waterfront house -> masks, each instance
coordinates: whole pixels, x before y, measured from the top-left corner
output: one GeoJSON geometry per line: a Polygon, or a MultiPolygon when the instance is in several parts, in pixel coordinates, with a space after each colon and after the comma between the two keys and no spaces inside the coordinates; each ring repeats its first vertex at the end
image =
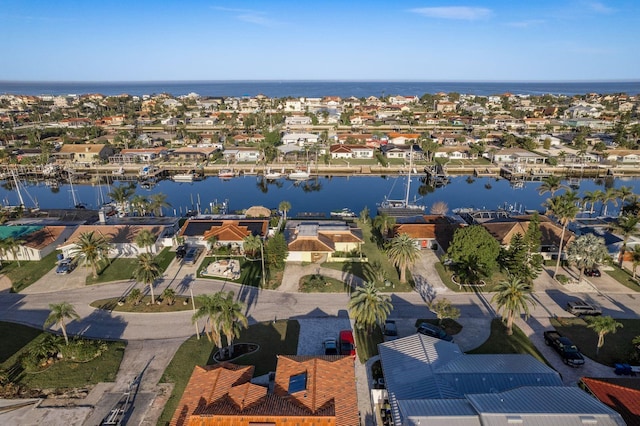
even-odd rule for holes
{"type": "Polygon", "coordinates": [[[150,147],[148,148],[122,149],[119,153],[109,157],[109,162],[117,164],[128,163],[146,163],[165,158],[168,154],[168,150],[163,147],[150,147]]]}
{"type": "Polygon", "coordinates": [[[636,163],[640,162],[640,150],[613,149],[614,150],[609,150],[604,153],[607,161],[621,163],[636,163]]]}
{"type": "Polygon", "coordinates": [[[293,115],[295,116],[290,116],[285,118],[285,125],[288,126],[300,126],[311,125],[312,121],[311,117],[303,115],[293,115]]]}
{"type": "Polygon", "coordinates": [[[312,221],[288,220],[284,233],[289,252],[286,261],[305,262],[315,262],[332,261],[332,257],[342,258],[347,253],[359,250],[363,242],[362,230],[351,226],[341,221],[312,221]]]}
{"type": "Polygon", "coordinates": [[[194,162],[206,161],[219,149],[213,146],[206,147],[202,146],[196,147],[188,146],[190,147],[183,147],[175,149],[171,154],[171,157],[176,160],[186,161],[190,162],[194,162]]]}
{"type": "Polygon", "coordinates": [[[374,157],[374,148],[364,145],[355,145],[339,144],[331,145],[329,151],[332,159],[370,159],[374,157]]]}
{"type": "Polygon", "coordinates": [[[444,146],[439,148],[434,154],[434,158],[447,158],[451,160],[472,159],[477,159],[477,153],[472,155],[470,147],[456,146],[444,146]]]}
{"type": "Polygon", "coordinates": [[[493,162],[497,164],[508,164],[529,165],[542,164],[546,163],[547,157],[535,153],[521,148],[504,148],[494,154],[493,158],[493,162]]]}
{"type": "Polygon", "coordinates": [[[282,136],[281,140],[283,145],[294,144],[300,146],[308,146],[316,144],[319,140],[319,136],[315,134],[307,133],[289,133],[282,136]]]}
{"type": "Polygon", "coordinates": [[[529,354],[465,354],[457,344],[421,334],[415,334],[407,337],[386,342],[378,345],[392,423],[397,426],[424,425],[464,425],[551,424],[578,425],[587,423],[612,426],[625,425],[619,414],[576,386],[564,386],[558,373],[529,354]]]}
{"type": "Polygon", "coordinates": [[[414,143],[420,138],[420,134],[416,133],[403,133],[391,132],[387,134],[389,142],[395,145],[405,145],[414,143]]]}
{"type": "Polygon", "coordinates": [[[453,237],[454,231],[461,226],[460,223],[446,216],[440,215],[425,215],[407,218],[398,218],[397,222],[385,237],[388,240],[402,234],[406,234],[414,240],[421,249],[431,249],[442,253],[446,252],[453,237]]]}
{"type": "Polygon", "coordinates": [[[113,154],[113,149],[110,145],[102,144],[64,144],[59,151],[52,154],[59,161],[75,163],[91,164],[108,160],[108,157],[113,154]]]}
{"type": "Polygon", "coordinates": [[[229,425],[248,426],[268,425],[279,426],[315,425],[338,426],[355,426],[360,425],[353,358],[346,356],[303,356],[279,355],[275,372],[263,385],[253,381],[254,367],[225,363],[195,367],[174,414],[169,426],[184,426],[197,424],[201,426],[225,426],[229,425]]]}
{"type": "Polygon", "coordinates": [[[2,260],[15,261],[39,261],[55,250],[58,244],[70,236],[73,231],[73,227],[59,226],[19,225],[4,226],[0,226],[0,240],[4,240],[8,238],[12,238],[16,241],[22,241],[16,248],[15,253],[9,249],[5,249],[1,254],[2,260]]]}
{"type": "Polygon", "coordinates": [[[144,252],[157,253],[159,249],[163,245],[162,241],[166,235],[172,234],[172,226],[158,225],[119,225],[100,224],[96,225],[81,225],[76,228],[71,236],[64,242],[57,247],[63,254],[65,258],[77,256],[76,252],[78,247],[76,243],[82,234],[93,232],[97,236],[103,237],[109,244],[109,250],[106,255],[111,258],[120,257],[132,258],[144,252]],[[143,230],[147,230],[154,236],[154,243],[148,247],[142,247],[137,244],[136,239],[138,235],[143,230]]]}
{"type": "Polygon", "coordinates": [[[237,147],[233,148],[228,148],[223,151],[223,155],[224,159],[228,161],[239,162],[257,162],[261,157],[261,151],[259,148],[247,147],[237,147]]]}
{"type": "Polygon", "coordinates": [[[217,247],[225,246],[241,251],[244,244],[244,238],[251,235],[258,236],[264,239],[267,235],[269,222],[268,218],[236,219],[221,217],[213,217],[205,219],[191,219],[186,221],[180,230],[178,234],[187,244],[203,246],[211,248],[211,241],[215,241],[217,247]]]}

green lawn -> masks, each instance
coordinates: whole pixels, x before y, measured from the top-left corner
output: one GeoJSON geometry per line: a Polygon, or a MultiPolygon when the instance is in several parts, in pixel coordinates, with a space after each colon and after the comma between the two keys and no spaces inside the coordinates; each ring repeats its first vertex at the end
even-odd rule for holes
{"type": "Polygon", "coordinates": [[[623,324],[623,328],[618,328],[615,334],[606,334],[604,346],[600,349],[598,357],[596,356],[597,334],[591,329],[587,327],[587,323],[583,318],[571,317],[569,318],[553,318],[551,321],[552,326],[561,334],[571,339],[574,344],[579,347],[581,352],[586,356],[600,363],[614,367],[614,363],[626,363],[632,361],[635,352],[631,342],[633,338],[640,335],[640,320],[636,319],[617,319],[617,321],[623,324]]]}
{"type": "Polygon", "coordinates": [[[436,262],[435,268],[444,284],[451,290],[457,292],[474,292],[478,291],[483,292],[492,292],[500,281],[507,279],[507,274],[500,271],[494,272],[492,276],[488,278],[484,278],[486,285],[481,287],[462,286],[462,288],[453,282],[451,277],[454,272],[450,269],[445,267],[441,262],[436,262]]]}
{"type": "Polygon", "coordinates": [[[349,273],[368,281],[374,281],[373,276],[372,265],[378,263],[382,267],[386,279],[392,284],[389,288],[382,283],[377,283],[378,288],[383,291],[408,292],[413,290],[413,281],[410,272],[407,270],[407,283],[400,283],[398,270],[394,266],[383,251],[378,248],[375,238],[372,234],[371,224],[367,224],[363,225],[359,220],[358,222],[363,232],[364,243],[362,246],[364,256],[368,259],[368,263],[354,262],[347,262],[343,263],[337,262],[326,262],[321,265],[324,267],[349,273]]]}
{"type": "Polygon", "coordinates": [[[621,284],[634,291],[639,291],[640,289],[638,278],[634,280],[631,272],[625,268],[621,269],[617,265],[613,265],[614,270],[606,270],[602,272],[604,272],[616,280],[621,284]]]}
{"type": "MultiPolygon", "coordinates": [[[[298,321],[282,321],[260,323],[252,325],[242,333],[235,343],[257,343],[261,348],[256,352],[231,361],[236,364],[256,366],[254,376],[266,374],[271,371],[275,371],[278,354],[296,354],[300,327],[298,321]]],[[[213,364],[212,358],[217,348],[203,336],[198,341],[195,336],[187,340],[179,349],[165,371],[161,381],[174,383],[174,387],[157,425],[167,425],[176,409],[180,399],[195,366],[213,364]]]]}
{"type": "Polygon", "coordinates": [[[493,319],[491,325],[491,333],[489,339],[479,347],[468,352],[470,354],[529,354],[536,358],[540,361],[548,365],[546,360],[529,339],[517,326],[513,325],[513,333],[510,337],[506,335],[506,329],[503,323],[500,319],[493,319]]]}
{"type": "Polygon", "coordinates": [[[16,261],[11,262],[3,261],[0,273],[4,274],[12,281],[12,291],[19,292],[37,281],[54,268],[57,261],[57,252],[54,251],[39,261],[21,261],[19,267],[16,261]]]}
{"type": "Polygon", "coordinates": [[[208,256],[202,261],[197,273],[197,277],[205,279],[225,280],[249,286],[258,287],[262,287],[262,280],[261,276],[262,270],[262,263],[259,261],[250,261],[243,257],[235,257],[240,263],[240,268],[241,274],[239,279],[235,280],[226,279],[223,277],[205,276],[200,273],[209,266],[208,265],[218,260],[229,259],[229,256],[208,256]]]}
{"type": "MultiPolygon", "coordinates": [[[[116,258],[109,261],[111,262],[101,262],[98,269],[98,278],[94,280],[92,269],[88,268],[83,265],[79,265],[77,269],[85,270],[87,274],[86,284],[89,285],[108,282],[128,280],[132,278],[133,271],[137,266],[138,258],[116,258]]],[[[175,257],[175,252],[170,251],[170,248],[166,247],[158,253],[155,259],[160,267],[160,271],[164,272],[175,257]]]]}
{"type": "Polygon", "coordinates": [[[82,363],[70,361],[58,361],[47,369],[36,373],[25,372],[21,365],[20,359],[30,351],[39,346],[49,333],[29,327],[15,324],[0,322],[0,332],[3,337],[3,343],[0,348],[0,369],[7,370],[12,381],[20,385],[35,389],[57,389],[80,388],[102,382],[110,382],[114,381],[121,362],[126,344],[122,342],[105,342],[109,348],[99,357],[90,361],[82,363]]]}
{"type": "Polygon", "coordinates": [[[341,293],[346,292],[350,289],[347,284],[340,280],[318,274],[308,275],[301,277],[299,284],[299,292],[310,293],[341,293]]]}

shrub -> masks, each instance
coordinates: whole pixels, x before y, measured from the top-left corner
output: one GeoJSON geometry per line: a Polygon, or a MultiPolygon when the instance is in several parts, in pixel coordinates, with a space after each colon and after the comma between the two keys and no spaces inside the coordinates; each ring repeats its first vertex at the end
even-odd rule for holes
{"type": "Polygon", "coordinates": [[[560,284],[565,285],[569,282],[569,278],[565,275],[561,274],[558,274],[555,278],[560,284]]]}
{"type": "Polygon", "coordinates": [[[140,289],[135,288],[131,290],[127,296],[127,302],[133,305],[137,305],[141,302],[143,297],[142,293],[140,289]]]}

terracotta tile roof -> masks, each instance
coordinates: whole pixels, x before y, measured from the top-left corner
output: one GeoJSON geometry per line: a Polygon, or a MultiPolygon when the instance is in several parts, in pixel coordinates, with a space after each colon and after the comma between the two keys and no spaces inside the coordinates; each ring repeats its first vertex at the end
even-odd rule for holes
{"type": "Polygon", "coordinates": [[[207,240],[212,237],[217,237],[219,241],[242,241],[246,237],[253,233],[245,226],[239,226],[235,221],[224,221],[221,226],[213,226],[203,234],[203,239],[207,240]]]}
{"type": "Polygon", "coordinates": [[[44,248],[53,243],[62,233],[66,228],[63,226],[47,226],[35,232],[34,232],[23,238],[25,242],[24,245],[31,248],[39,250],[44,248]]]}
{"type": "Polygon", "coordinates": [[[64,144],[60,149],[59,153],[88,153],[97,154],[101,152],[105,148],[106,144],[64,144]]]}
{"type": "Polygon", "coordinates": [[[363,241],[361,236],[357,235],[356,230],[352,230],[348,231],[333,231],[329,232],[321,231],[319,233],[319,237],[323,237],[328,239],[333,243],[348,243],[346,242],[362,243],[363,241]]]}
{"type": "Polygon", "coordinates": [[[232,364],[226,364],[195,368],[170,424],[174,426],[190,425],[207,426],[247,425],[258,423],[272,423],[282,426],[310,426],[314,425],[341,426],[354,426],[359,425],[355,380],[354,363],[351,357],[332,356],[312,357],[279,356],[276,370],[274,392],[269,394],[267,388],[250,383],[253,367],[243,367],[232,364]],[[292,394],[288,392],[289,381],[291,377],[303,373],[307,374],[305,389],[292,394]]]}
{"type": "MultiPolygon", "coordinates": [[[[628,425],[640,426],[640,389],[633,389],[620,384],[614,383],[614,379],[606,379],[582,378],[581,380],[586,386],[589,391],[599,400],[620,414],[628,425]]],[[[637,378],[633,380],[640,382],[637,378]]]]}
{"type": "Polygon", "coordinates": [[[300,252],[335,252],[335,247],[332,241],[321,235],[316,236],[318,237],[298,237],[293,241],[288,244],[289,251],[300,252]]]}

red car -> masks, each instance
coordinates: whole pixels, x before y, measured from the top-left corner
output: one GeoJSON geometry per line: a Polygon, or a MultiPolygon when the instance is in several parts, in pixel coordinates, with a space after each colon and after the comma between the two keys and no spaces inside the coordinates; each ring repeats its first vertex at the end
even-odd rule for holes
{"type": "Polygon", "coordinates": [[[339,334],[339,350],[341,355],[351,355],[355,360],[356,352],[354,338],[351,330],[342,330],[339,334]]]}

